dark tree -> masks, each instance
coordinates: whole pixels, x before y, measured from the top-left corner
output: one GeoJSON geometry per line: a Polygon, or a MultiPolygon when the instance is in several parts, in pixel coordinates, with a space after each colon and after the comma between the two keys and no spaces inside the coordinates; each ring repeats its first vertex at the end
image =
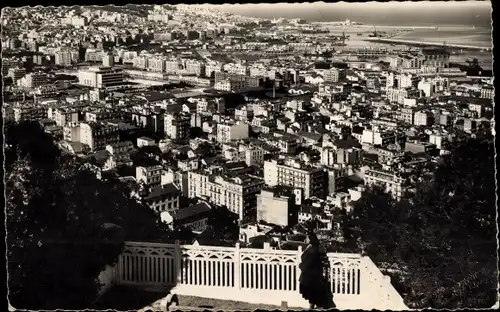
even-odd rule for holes
{"type": "Polygon", "coordinates": [[[9,165],[6,169],[6,213],[9,298],[11,305],[19,309],[85,309],[97,297],[100,287],[97,277],[106,266],[114,263],[121,252],[125,240],[171,241],[170,232],[158,221],[155,213],[130,197],[130,190],[118,181],[111,179],[104,181],[98,180],[93,173],[86,171],[72,158],[60,154],[57,148],[35,122],[7,126],[6,140],[10,145],[6,160],[9,165]]]}
{"type": "Polygon", "coordinates": [[[215,206],[212,210],[211,216],[208,220],[208,224],[213,230],[214,234],[216,238],[222,241],[234,241],[238,240],[239,233],[238,220],[238,215],[228,210],[227,207],[221,206],[215,206]]]}
{"type": "Polygon", "coordinates": [[[359,239],[361,247],[381,267],[391,266],[399,271],[407,304],[412,308],[489,308],[497,301],[497,290],[498,276],[496,252],[496,200],[494,168],[494,148],[491,139],[461,139],[453,144],[450,154],[443,157],[431,179],[416,183],[414,193],[405,195],[400,202],[396,202],[379,190],[368,190],[356,204],[350,221],[352,228],[359,228],[361,235],[356,236],[354,231],[350,232],[351,239],[359,239]]]}

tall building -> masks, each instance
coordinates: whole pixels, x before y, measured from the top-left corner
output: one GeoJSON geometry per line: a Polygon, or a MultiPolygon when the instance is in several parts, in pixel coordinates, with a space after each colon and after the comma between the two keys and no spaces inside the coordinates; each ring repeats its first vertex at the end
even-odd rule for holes
{"type": "Polygon", "coordinates": [[[119,142],[119,134],[118,127],[101,123],[90,122],[88,123],[80,123],[80,142],[89,146],[91,150],[95,151],[99,150],[103,150],[107,147],[105,146],[115,144],[119,142]]]}
{"type": "Polygon", "coordinates": [[[104,55],[103,56],[102,63],[103,67],[113,67],[114,65],[114,58],[113,54],[109,53],[104,55]]]}
{"type": "Polygon", "coordinates": [[[149,186],[160,186],[161,184],[161,179],[162,171],[163,167],[160,165],[155,165],[151,166],[146,166],[148,167],[141,166],[137,166],[136,169],[136,180],[138,183],[142,183],[149,186]]]}
{"type": "Polygon", "coordinates": [[[47,118],[48,114],[47,108],[39,106],[30,104],[27,105],[19,106],[14,107],[13,110],[14,119],[16,122],[25,121],[34,121],[43,119],[47,118]]]}
{"type": "Polygon", "coordinates": [[[424,59],[424,64],[428,66],[431,66],[439,68],[449,68],[450,52],[443,48],[425,48],[422,50],[422,54],[424,59]]]}
{"type": "Polygon", "coordinates": [[[35,73],[30,73],[28,74],[23,78],[19,82],[23,87],[31,89],[41,86],[45,85],[47,82],[47,74],[46,74],[42,72],[33,72],[35,73]]]}
{"type": "Polygon", "coordinates": [[[55,63],[56,65],[65,66],[71,66],[72,64],[77,62],[79,58],[79,54],[77,50],[67,49],[63,49],[55,52],[55,63]]]}
{"type": "Polygon", "coordinates": [[[260,191],[264,183],[263,180],[244,175],[235,177],[227,177],[222,174],[211,174],[210,172],[198,171],[198,172],[188,172],[189,198],[198,198],[205,199],[217,205],[225,206],[231,211],[239,215],[239,220],[243,220],[250,210],[255,209],[257,205],[256,200],[256,196],[260,191]]]}
{"type": "Polygon", "coordinates": [[[161,57],[153,57],[155,58],[151,58],[148,60],[147,69],[152,71],[155,72],[165,72],[165,59],[161,57]]]}
{"type": "Polygon", "coordinates": [[[165,124],[165,135],[172,139],[187,139],[191,125],[191,118],[188,116],[180,114],[165,114],[164,122],[165,124]]]}
{"type": "Polygon", "coordinates": [[[14,68],[10,68],[9,67],[7,76],[11,78],[12,78],[13,82],[15,83],[26,75],[26,68],[16,67],[14,68]]]}
{"type": "Polygon", "coordinates": [[[249,137],[249,125],[243,122],[227,122],[223,123],[217,123],[217,141],[220,143],[226,143],[234,140],[245,139],[249,137]]]}
{"type": "Polygon", "coordinates": [[[346,71],[342,69],[332,68],[330,69],[325,71],[324,73],[324,77],[323,77],[325,82],[338,82],[344,80],[346,77],[346,71]]]}
{"type": "Polygon", "coordinates": [[[117,68],[101,67],[92,67],[86,70],[81,70],[78,72],[79,84],[95,88],[105,88],[107,87],[121,84],[124,80],[123,73],[122,69],[117,68]]]}
{"type": "Polygon", "coordinates": [[[279,187],[271,189],[262,189],[260,194],[257,194],[257,222],[264,221],[267,223],[282,226],[292,226],[296,224],[298,220],[297,211],[297,207],[295,204],[295,195],[292,189],[279,187]]]}
{"type": "Polygon", "coordinates": [[[391,193],[395,198],[400,198],[404,190],[404,179],[400,177],[397,173],[391,171],[370,169],[365,171],[365,185],[371,186],[375,185],[383,187],[386,191],[391,193]]]}
{"type": "Polygon", "coordinates": [[[205,64],[199,61],[195,60],[186,60],[184,64],[184,69],[188,75],[189,74],[190,74],[198,76],[205,76],[205,71],[206,69],[205,64]]]}
{"type": "Polygon", "coordinates": [[[422,111],[416,111],[414,115],[414,125],[419,126],[429,126],[433,124],[435,119],[434,115],[432,112],[422,111]]]}
{"type": "Polygon", "coordinates": [[[322,168],[318,168],[305,165],[293,160],[284,161],[284,160],[264,161],[264,178],[266,185],[273,186],[279,185],[292,187],[303,190],[304,198],[305,199],[315,196],[323,199],[324,194],[325,174],[322,168]]]}

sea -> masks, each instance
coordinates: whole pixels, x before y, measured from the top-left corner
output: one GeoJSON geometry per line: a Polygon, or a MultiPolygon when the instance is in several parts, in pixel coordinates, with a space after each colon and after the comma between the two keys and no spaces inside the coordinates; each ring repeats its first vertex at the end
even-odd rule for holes
{"type": "MultiPolygon", "coordinates": [[[[370,37],[368,36],[376,30],[381,32],[392,33],[396,30],[406,30],[390,38],[395,39],[433,43],[446,44],[457,44],[481,47],[491,49],[493,45],[491,28],[485,27],[459,26],[440,26],[436,29],[435,27],[413,26],[407,25],[397,26],[378,25],[374,26],[365,25],[357,26],[334,26],[330,23],[319,23],[325,28],[329,29],[331,34],[344,34],[350,38],[346,42],[347,47],[361,47],[374,48],[387,46],[387,44],[365,41],[370,37]]],[[[464,54],[451,55],[450,60],[453,63],[466,64],[467,59],[473,58],[477,58],[482,68],[488,70],[492,69],[493,56],[492,52],[472,51],[463,52],[464,54]]]]}

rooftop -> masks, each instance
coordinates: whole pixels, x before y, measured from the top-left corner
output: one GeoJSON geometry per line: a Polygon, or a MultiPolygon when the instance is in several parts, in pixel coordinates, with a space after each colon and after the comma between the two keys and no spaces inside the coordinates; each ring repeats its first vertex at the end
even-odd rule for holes
{"type": "Polygon", "coordinates": [[[182,220],[194,217],[203,214],[207,213],[212,210],[211,209],[206,203],[201,203],[188,207],[180,209],[173,217],[177,220],[182,220]]]}
{"type": "Polygon", "coordinates": [[[174,184],[170,183],[165,185],[154,188],[151,192],[145,199],[148,200],[160,197],[167,195],[173,195],[178,194],[181,192],[180,191],[174,184]]]}

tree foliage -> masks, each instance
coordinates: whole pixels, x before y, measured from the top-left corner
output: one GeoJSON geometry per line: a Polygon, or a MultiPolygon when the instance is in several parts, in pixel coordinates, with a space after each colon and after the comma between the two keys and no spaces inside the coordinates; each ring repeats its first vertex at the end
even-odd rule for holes
{"type": "Polygon", "coordinates": [[[17,125],[6,125],[6,211],[9,299],[12,306],[25,309],[84,309],[97,297],[100,286],[97,278],[106,265],[113,265],[122,250],[125,240],[169,240],[170,233],[159,223],[153,212],[130,197],[130,190],[124,185],[113,179],[102,181],[97,179],[94,174],[85,170],[72,158],[61,154],[52,141],[36,123],[25,122],[17,125]]]}
{"type": "Polygon", "coordinates": [[[494,149],[492,140],[474,138],[455,142],[450,154],[443,157],[430,181],[417,183],[415,192],[404,196],[398,203],[380,189],[369,189],[355,205],[349,222],[348,239],[357,241],[364,251],[381,267],[389,267],[399,270],[406,294],[405,299],[410,308],[489,308],[496,302],[498,277],[496,250],[496,198],[494,168],[494,149]]]}
{"type": "Polygon", "coordinates": [[[215,206],[212,210],[211,215],[208,220],[208,226],[212,228],[215,238],[216,238],[222,241],[234,241],[238,240],[239,232],[238,219],[238,215],[230,211],[227,207],[223,206],[215,206]]]}

